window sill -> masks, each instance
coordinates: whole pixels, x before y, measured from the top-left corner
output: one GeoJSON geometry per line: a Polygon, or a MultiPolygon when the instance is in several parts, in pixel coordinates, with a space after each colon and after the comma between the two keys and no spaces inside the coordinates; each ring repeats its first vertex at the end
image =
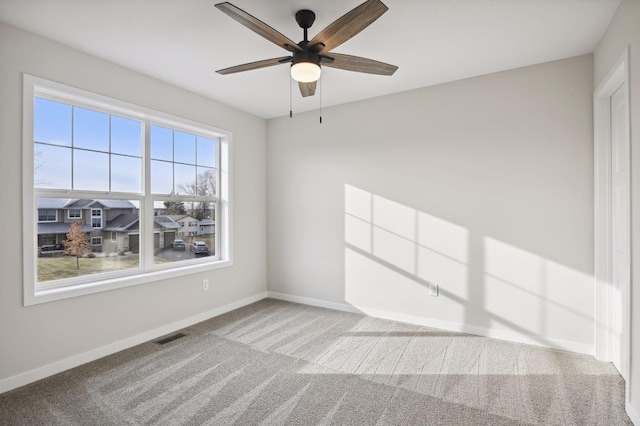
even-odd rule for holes
{"type": "Polygon", "coordinates": [[[104,279],[77,285],[43,290],[29,289],[25,285],[24,306],[34,305],[107,291],[168,279],[187,276],[192,274],[214,270],[232,266],[233,264],[231,260],[221,260],[215,262],[204,264],[183,266],[169,269],[150,272],[144,272],[134,275],[124,277],[104,279]]]}

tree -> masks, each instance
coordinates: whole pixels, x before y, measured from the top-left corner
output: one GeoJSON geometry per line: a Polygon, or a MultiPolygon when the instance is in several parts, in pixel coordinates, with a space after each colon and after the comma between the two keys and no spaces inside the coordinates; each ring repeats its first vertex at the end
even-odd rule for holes
{"type": "MultiPolygon", "coordinates": [[[[187,195],[198,196],[215,197],[216,193],[216,174],[215,169],[207,169],[203,172],[198,174],[195,181],[182,184],[178,186],[181,191],[187,195]]],[[[190,202],[191,210],[190,214],[197,219],[200,220],[207,218],[210,211],[210,202],[190,202]]]]}
{"type": "Polygon", "coordinates": [[[186,215],[187,213],[186,209],[184,205],[184,202],[180,201],[165,201],[164,204],[165,208],[164,215],[186,215]]]}
{"type": "Polygon", "coordinates": [[[86,253],[91,253],[92,249],[89,235],[83,229],[84,222],[72,222],[69,230],[66,234],[66,240],[62,242],[65,247],[64,254],[76,256],[77,269],[79,269],[79,258],[86,253]]]}

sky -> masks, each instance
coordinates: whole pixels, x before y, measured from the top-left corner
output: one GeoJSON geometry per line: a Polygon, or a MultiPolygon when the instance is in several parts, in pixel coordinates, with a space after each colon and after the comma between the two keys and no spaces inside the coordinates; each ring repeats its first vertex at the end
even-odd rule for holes
{"type": "MultiPolygon", "coordinates": [[[[41,188],[70,189],[111,192],[142,193],[143,137],[144,122],[36,97],[34,108],[34,147],[35,185],[41,188]]],[[[208,170],[215,170],[216,158],[216,140],[151,124],[150,143],[151,177],[151,193],[158,194],[185,193],[182,188],[196,181],[198,175],[208,170]]]]}

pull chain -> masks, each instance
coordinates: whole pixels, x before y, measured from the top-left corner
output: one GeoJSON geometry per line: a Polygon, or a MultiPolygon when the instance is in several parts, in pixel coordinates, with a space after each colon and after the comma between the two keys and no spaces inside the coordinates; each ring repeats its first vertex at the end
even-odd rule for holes
{"type": "Polygon", "coordinates": [[[290,118],[292,118],[292,79],[289,75],[288,78],[289,76],[290,96],[290,118]]]}
{"type": "Polygon", "coordinates": [[[321,76],[319,80],[318,80],[320,88],[319,93],[320,111],[319,123],[322,124],[322,80],[321,82],[322,78],[321,76]]]}

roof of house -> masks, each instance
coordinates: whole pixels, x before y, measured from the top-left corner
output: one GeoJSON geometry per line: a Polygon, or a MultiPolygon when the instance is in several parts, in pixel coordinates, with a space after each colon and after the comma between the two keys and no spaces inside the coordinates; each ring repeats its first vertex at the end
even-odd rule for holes
{"type": "Polygon", "coordinates": [[[175,221],[180,221],[183,219],[190,219],[197,220],[197,219],[189,215],[185,214],[180,214],[182,215],[163,215],[170,218],[174,220],[175,221]]]}
{"type": "MultiPolygon", "coordinates": [[[[69,231],[70,227],[70,223],[38,223],[37,231],[38,235],[47,234],[65,234],[69,231]]],[[[93,228],[89,225],[84,225],[82,229],[86,232],[91,232],[93,228]]]]}
{"type": "Polygon", "coordinates": [[[41,209],[59,209],[64,208],[64,206],[72,200],[68,199],[54,198],[37,198],[37,207],[41,209]]]}
{"type": "Polygon", "coordinates": [[[131,230],[132,226],[136,225],[135,229],[139,228],[137,225],[139,221],[139,215],[135,213],[129,214],[121,214],[116,217],[107,223],[107,226],[102,229],[109,231],[122,232],[126,230],[131,230]]]}
{"type": "Polygon", "coordinates": [[[160,215],[158,216],[154,216],[154,222],[162,228],[167,229],[179,229],[181,226],[169,216],[164,216],[160,215]]]}
{"type": "Polygon", "coordinates": [[[199,220],[199,224],[204,226],[211,225],[215,225],[215,221],[211,219],[204,219],[200,221],[199,220]]]}
{"type": "Polygon", "coordinates": [[[119,208],[132,209],[136,208],[134,204],[127,200],[99,199],[74,199],[52,198],[37,198],[37,204],[38,208],[61,209],[80,209],[96,207],[96,204],[100,204],[100,208],[109,209],[115,209],[119,208]]]}
{"type": "MultiPolygon", "coordinates": [[[[138,213],[132,213],[130,214],[122,214],[111,220],[103,230],[108,231],[123,232],[138,229],[139,217],[138,213]]],[[[158,228],[168,230],[180,228],[180,225],[171,218],[167,216],[154,216],[154,228],[158,228]]]]}

